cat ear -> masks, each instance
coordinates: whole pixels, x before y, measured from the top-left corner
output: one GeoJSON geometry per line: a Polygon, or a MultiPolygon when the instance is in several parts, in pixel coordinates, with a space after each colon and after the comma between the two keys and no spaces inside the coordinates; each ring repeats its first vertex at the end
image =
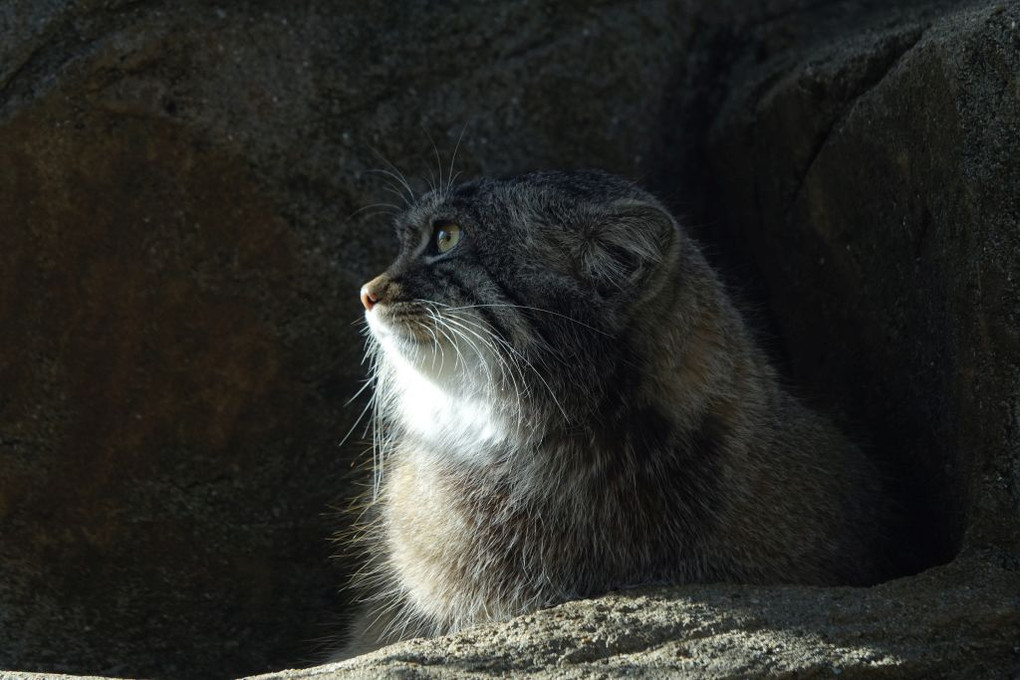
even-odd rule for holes
{"type": "Polygon", "coordinates": [[[623,198],[609,206],[596,233],[597,248],[586,268],[591,279],[602,296],[609,298],[624,294],[644,299],[657,291],[672,270],[678,239],[678,225],[665,208],[653,202],[632,198],[623,198]]]}

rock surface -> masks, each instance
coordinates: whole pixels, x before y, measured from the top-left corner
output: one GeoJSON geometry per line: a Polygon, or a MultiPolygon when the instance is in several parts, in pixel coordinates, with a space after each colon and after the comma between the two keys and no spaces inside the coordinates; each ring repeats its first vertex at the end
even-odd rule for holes
{"type": "Polygon", "coordinates": [[[864,590],[703,586],[609,595],[445,639],[409,642],[342,665],[270,677],[450,677],[517,672],[534,677],[689,673],[691,677],[1010,677],[1020,674],[1020,141],[1020,8],[1009,2],[746,2],[512,3],[437,9],[426,4],[2,0],[0,4],[0,556],[0,668],[137,677],[232,677],[313,662],[316,646],[343,618],[343,564],[330,569],[328,537],[355,486],[362,445],[336,446],[361,409],[343,404],[360,386],[357,285],[387,263],[392,245],[385,219],[389,162],[428,179],[436,143],[445,170],[460,139],[456,168],[466,175],[558,166],[599,166],[637,178],[679,208],[762,317],[774,352],[803,393],[837,414],[899,472],[904,503],[915,511],[906,538],[914,570],[957,558],[946,566],[864,590]]]}
{"type": "Polygon", "coordinates": [[[933,18],[924,14],[872,21],[857,33],[812,49],[789,65],[789,55],[740,65],[735,87],[711,129],[708,153],[733,242],[767,281],[767,303],[787,348],[794,381],[812,394],[838,394],[883,458],[897,463],[906,492],[918,511],[916,531],[925,535],[925,560],[949,558],[962,544],[1017,544],[1020,519],[1020,203],[1020,8],[999,3],[980,3],[933,18]]]}
{"type": "Polygon", "coordinates": [[[569,678],[627,677],[670,678],[889,678],[902,679],[1007,677],[1010,671],[1020,672],[1020,574],[967,559],[911,579],[893,581],[871,589],[725,586],[699,586],[620,593],[590,601],[573,602],[501,625],[480,627],[458,635],[402,643],[340,664],[259,676],[259,680],[387,678],[465,678],[486,677],[569,678]]]}

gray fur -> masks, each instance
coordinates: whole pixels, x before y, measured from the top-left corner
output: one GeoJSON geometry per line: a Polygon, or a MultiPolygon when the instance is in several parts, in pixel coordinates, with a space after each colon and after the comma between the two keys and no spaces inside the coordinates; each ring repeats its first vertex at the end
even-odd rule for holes
{"type": "Polygon", "coordinates": [[[657,200],[627,181],[599,172],[538,172],[508,179],[485,179],[426,194],[396,220],[403,248],[393,265],[369,286],[380,301],[368,312],[375,388],[376,486],[359,538],[370,558],[360,580],[365,609],[339,659],[406,637],[448,633],[476,623],[501,620],[562,601],[638,584],[725,581],[757,583],[868,584],[882,577],[880,548],[887,508],[876,468],[825,419],[807,409],[785,391],[696,245],[657,200]],[[435,226],[451,222],[462,227],[461,242],[443,255],[430,244],[435,226]]]}

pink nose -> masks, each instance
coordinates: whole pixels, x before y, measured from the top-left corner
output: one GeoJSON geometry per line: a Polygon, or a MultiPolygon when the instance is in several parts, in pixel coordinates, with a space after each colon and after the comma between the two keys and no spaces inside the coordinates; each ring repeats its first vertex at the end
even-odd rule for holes
{"type": "Polygon", "coordinates": [[[388,290],[392,282],[386,275],[380,275],[362,286],[360,293],[361,302],[366,310],[371,310],[377,303],[385,301],[388,290]]]}
{"type": "Polygon", "coordinates": [[[366,310],[371,310],[374,305],[378,302],[378,296],[376,292],[370,289],[367,284],[361,288],[360,294],[361,302],[366,310]]]}

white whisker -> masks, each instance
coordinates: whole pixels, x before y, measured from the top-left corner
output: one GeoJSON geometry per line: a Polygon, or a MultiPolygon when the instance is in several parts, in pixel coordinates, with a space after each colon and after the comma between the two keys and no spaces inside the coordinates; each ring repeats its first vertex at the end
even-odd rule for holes
{"type": "Polygon", "coordinates": [[[374,169],[368,171],[385,175],[391,177],[399,183],[407,193],[407,197],[405,197],[405,203],[409,208],[416,200],[416,196],[408,181],[395,165],[376,149],[372,148],[373,153],[390,168],[388,169],[374,169]]]}
{"type": "Polygon", "coordinates": [[[371,215],[380,214],[387,214],[394,215],[400,212],[400,207],[392,203],[386,202],[381,202],[363,206],[352,212],[346,219],[348,221],[352,219],[356,216],[367,210],[378,208],[386,208],[389,210],[371,213],[371,215]]]}
{"type": "Polygon", "coordinates": [[[448,180],[446,187],[447,191],[451,189],[459,173],[454,176],[454,168],[457,154],[468,124],[465,123],[458,138],[454,151],[452,155],[449,169],[448,180]]]}
{"type": "Polygon", "coordinates": [[[431,189],[434,193],[441,190],[446,191],[443,182],[443,169],[439,152],[434,140],[425,125],[421,124],[422,129],[425,133],[432,147],[434,154],[438,171],[438,184],[431,167],[429,171],[433,182],[430,183],[431,189]]]}
{"type": "Polygon", "coordinates": [[[506,303],[490,303],[486,304],[476,304],[460,306],[450,306],[449,311],[457,311],[482,308],[504,308],[525,310],[544,313],[568,321],[605,337],[612,337],[610,333],[601,330],[579,320],[564,314],[543,308],[531,306],[506,303]]]}
{"type": "MultiPolygon", "coordinates": [[[[499,341],[504,349],[509,352],[518,360],[533,372],[545,388],[550,397],[563,417],[565,422],[570,422],[570,418],[550,385],[528,358],[504,339],[499,337],[494,331],[489,330],[493,338],[499,341]]],[[[447,310],[449,312],[458,311],[464,309],[469,309],[470,307],[453,307],[447,310]]],[[[457,318],[465,320],[462,316],[457,318]]]]}

